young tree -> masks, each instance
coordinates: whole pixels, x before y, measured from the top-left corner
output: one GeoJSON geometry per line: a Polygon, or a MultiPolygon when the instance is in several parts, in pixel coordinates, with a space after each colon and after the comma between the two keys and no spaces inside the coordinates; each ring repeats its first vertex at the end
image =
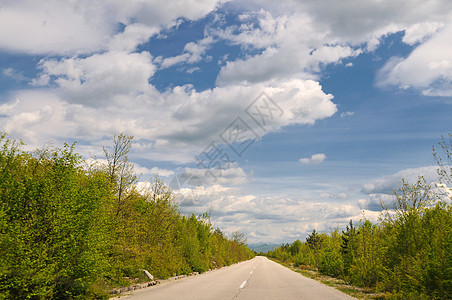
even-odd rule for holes
{"type": "Polygon", "coordinates": [[[315,228],[310,235],[306,238],[306,242],[311,250],[312,250],[315,262],[315,267],[318,268],[319,266],[319,253],[321,246],[321,238],[319,234],[318,235],[315,228]]]}
{"type": "Polygon", "coordinates": [[[231,240],[235,242],[240,245],[246,245],[247,239],[247,238],[244,233],[243,233],[238,230],[232,232],[231,236],[231,240]]]}
{"type": "Polygon", "coordinates": [[[111,153],[105,146],[103,148],[107,162],[107,173],[111,183],[114,187],[116,191],[117,204],[115,212],[118,217],[128,199],[133,193],[131,193],[131,188],[137,181],[137,177],[134,171],[134,165],[129,160],[128,155],[131,149],[132,145],[133,136],[128,136],[123,133],[115,135],[113,139],[113,147],[111,153]]]}
{"type": "Polygon", "coordinates": [[[448,188],[452,188],[452,134],[449,133],[447,140],[443,135],[442,140],[438,143],[443,153],[442,155],[438,152],[434,145],[433,148],[433,156],[439,167],[438,172],[440,183],[445,184],[448,188]]]}
{"type": "Polygon", "coordinates": [[[359,232],[353,224],[353,220],[349,220],[349,225],[346,226],[346,232],[342,231],[341,239],[342,239],[341,247],[340,251],[342,255],[344,264],[344,272],[346,276],[349,275],[349,272],[356,256],[357,246],[358,241],[357,240],[357,236],[359,232]]]}
{"type": "Polygon", "coordinates": [[[296,240],[290,245],[289,250],[292,256],[293,257],[294,257],[299,254],[302,248],[302,242],[300,240],[296,240]]]}
{"type": "Polygon", "coordinates": [[[310,235],[306,238],[306,241],[310,248],[314,250],[318,250],[320,247],[320,237],[317,233],[315,228],[310,235]]]}

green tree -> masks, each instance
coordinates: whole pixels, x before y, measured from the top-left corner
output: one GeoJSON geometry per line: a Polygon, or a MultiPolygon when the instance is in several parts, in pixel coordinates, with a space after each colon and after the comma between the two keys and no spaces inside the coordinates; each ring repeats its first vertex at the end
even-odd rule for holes
{"type": "Polygon", "coordinates": [[[96,293],[94,284],[108,271],[108,263],[102,253],[107,246],[104,239],[106,232],[102,231],[104,204],[112,197],[104,173],[88,172],[80,167],[81,157],[74,153],[74,146],[65,145],[64,149],[46,149],[30,154],[19,150],[16,143],[6,140],[3,135],[3,145],[1,153],[0,186],[2,236],[0,242],[1,263],[0,270],[0,290],[6,298],[24,299],[29,297],[58,299],[87,297],[96,293]]]}
{"type": "Polygon", "coordinates": [[[306,238],[306,242],[310,249],[312,250],[315,262],[315,267],[318,268],[319,266],[319,252],[322,245],[321,244],[321,237],[316,231],[316,229],[313,229],[312,233],[306,238]]]}
{"type": "Polygon", "coordinates": [[[346,230],[342,232],[341,236],[342,240],[340,252],[341,252],[343,258],[344,268],[344,275],[348,276],[352,265],[353,265],[356,254],[358,239],[357,241],[359,232],[354,226],[352,220],[350,220],[348,225],[346,226],[346,230]]]}
{"type": "Polygon", "coordinates": [[[180,214],[171,191],[160,178],[152,179],[150,191],[137,190],[135,173],[128,157],[132,138],[122,134],[114,137],[114,148],[111,153],[106,150],[107,165],[89,164],[76,154],[73,145],[66,145],[62,148],[46,148],[30,152],[21,150],[22,142],[8,139],[7,134],[0,134],[0,299],[73,299],[106,298],[105,290],[112,286],[131,284],[130,279],[142,276],[142,269],[146,269],[159,278],[165,278],[175,274],[188,273],[194,270],[202,272],[213,266],[220,266],[251,258],[253,254],[243,242],[247,237],[233,240],[229,239],[219,230],[213,230],[208,215],[187,218],[180,214]]]}
{"type": "Polygon", "coordinates": [[[128,199],[133,195],[131,188],[137,181],[137,177],[134,171],[134,165],[129,160],[128,155],[131,149],[132,145],[133,136],[128,136],[121,132],[119,135],[115,135],[113,139],[113,146],[110,152],[107,147],[103,147],[104,152],[107,163],[107,167],[106,171],[111,182],[115,188],[117,201],[115,211],[117,216],[119,215],[128,199]]]}
{"type": "Polygon", "coordinates": [[[296,240],[290,245],[289,250],[292,257],[294,257],[299,254],[302,248],[302,242],[300,240],[296,240]]]}
{"type": "Polygon", "coordinates": [[[343,275],[344,266],[343,259],[341,253],[341,245],[342,239],[337,230],[336,230],[331,233],[331,237],[327,236],[323,239],[321,254],[320,265],[319,269],[322,273],[328,275],[338,277],[343,275]]]}

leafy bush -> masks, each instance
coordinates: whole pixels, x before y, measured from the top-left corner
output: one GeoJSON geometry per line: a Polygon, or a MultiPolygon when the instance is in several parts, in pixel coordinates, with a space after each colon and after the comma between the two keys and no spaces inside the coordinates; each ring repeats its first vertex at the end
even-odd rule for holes
{"type": "Polygon", "coordinates": [[[107,164],[87,164],[75,151],[74,145],[65,145],[63,149],[45,149],[28,152],[21,150],[22,143],[8,139],[6,134],[0,134],[0,299],[74,299],[107,298],[105,290],[112,286],[126,284],[142,276],[142,269],[148,270],[157,277],[164,278],[193,271],[203,272],[214,265],[219,266],[250,258],[255,254],[244,245],[227,238],[219,230],[213,231],[207,216],[185,218],[179,212],[170,189],[158,178],[154,179],[150,193],[138,192],[135,187],[137,177],[128,158],[132,138],[121,134],[115,137],[112,153],[105,149],[107,164]]]}

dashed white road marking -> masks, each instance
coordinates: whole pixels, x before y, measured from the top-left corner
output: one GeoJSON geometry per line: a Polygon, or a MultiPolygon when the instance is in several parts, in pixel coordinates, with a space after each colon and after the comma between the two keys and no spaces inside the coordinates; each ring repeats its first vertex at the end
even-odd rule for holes
{"type": "Polygon", "coordinates": [[[246,282],[246,280],[240,285],[239,289],[241,289],[245,286],[246,282]]]}
{"type": "Polygon", "coordinates": [[[253,272],[252,270],[250,273],[250,276],[253,272]]]}

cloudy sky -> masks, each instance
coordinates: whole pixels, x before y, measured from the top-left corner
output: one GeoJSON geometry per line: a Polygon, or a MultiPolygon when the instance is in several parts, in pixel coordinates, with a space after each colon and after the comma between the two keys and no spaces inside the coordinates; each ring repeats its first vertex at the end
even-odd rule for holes
{"type": "Polygon", "coordinates": [[[436,181],[432,147],[451,131],[452,95],[452,2],[448,0],[381,0],[257,1],[175,0],[52,1],[0,0],[0,130],[27,143],[27,150],[51,143],[57,146],[77,141],[77,150],[86,157],[102,158],[101,145],[110,145],[114,134],[124,132],[135,137],[131,157],[142,182],[158,174],[174,189],[182,212],[211,213],[213,225],[227,232],[242,230],[251,242],[290,242],[298,238],[303,239],[313,228],[327,232],[338,226],[342,228],[351,219],[377,219],[380,201],[386,201],[401,179],[415,180],[420,173],[430,181],[436,181]]]}

